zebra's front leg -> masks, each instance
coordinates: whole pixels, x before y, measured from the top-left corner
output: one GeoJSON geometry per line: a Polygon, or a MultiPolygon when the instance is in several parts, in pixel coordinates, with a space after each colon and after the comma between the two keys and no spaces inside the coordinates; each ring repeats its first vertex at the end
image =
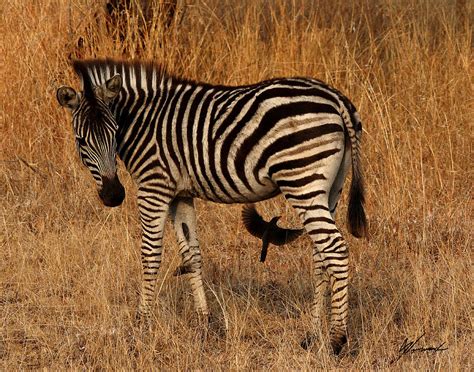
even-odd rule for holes
{"type": "Polygon", "coordinates": [[[192,198],[178,197],[171,203],[170,213],[174,222],[174,226],[177,236],[179,247],[179,251],[182,258],[181,266],[176,271],[176,275],[186,274],[188,275],[193,294],[195,309],[205,322],[207,321],[209,313],[202,278],[202,263],[201,254],[197,237],[196,229],[197,225],[195,211],[192,198]]]}
{"type": "Polygon", "coordinates": [[[169,207],[169,203],[164,202],[162,199],[158,200],[152,196],[142,197],[139,192],[138,199],[138,203],[142,229],[142,235],[141,258],[143,274],[138,311],[139,318],[148,318],[154,302],[155,296],[158,273],[162,259],[162,241],[164,228],[169,207]]]}

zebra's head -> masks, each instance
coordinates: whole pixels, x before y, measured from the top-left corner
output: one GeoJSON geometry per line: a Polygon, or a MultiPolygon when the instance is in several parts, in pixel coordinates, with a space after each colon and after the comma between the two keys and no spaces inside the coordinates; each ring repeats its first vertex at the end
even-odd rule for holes
{"type": "Polygon", "coordinates": [[[124,201],[125,191],[117,175],[116,155],[117,151],[116,134],[118,129],[118,125],[110,107],[111,102],[118,96],[122,86],[122,79],[120,75],[115,75],[101,85],[94,86],[86,74],[81,74],[83,85],[83,91],[78,93],[72,87],[62,86],[57,91],[57,101],[71,112],[77,150],[84,165],[89,169],[97,184],[99,197],[106,206],[114,207],[119,205],[124,201]]]}

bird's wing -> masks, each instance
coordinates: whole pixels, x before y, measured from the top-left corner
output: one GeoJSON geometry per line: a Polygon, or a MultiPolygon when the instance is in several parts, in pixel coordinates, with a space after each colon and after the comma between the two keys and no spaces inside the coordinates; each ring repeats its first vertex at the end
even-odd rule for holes
{"type": "Polygon", "coordinates": [[[281,228],[277,226],[272,226],[273,230],[271,234],[271,238],[269,240],[272,244],[277,245],[283,245],[291,242],[298,238],[304,231],[304,229],[289,229],[281,228]]]}
{"type": "Polygon", "coordinates": [[[264,221],[262,217],[258,213],[256,209],[254,204],[246,204],[242,210],[242,218],[244,225],[249,233],[254,236],[258,238],[262,238],[264,233],[268,228],[268,223],[264,221]]]}

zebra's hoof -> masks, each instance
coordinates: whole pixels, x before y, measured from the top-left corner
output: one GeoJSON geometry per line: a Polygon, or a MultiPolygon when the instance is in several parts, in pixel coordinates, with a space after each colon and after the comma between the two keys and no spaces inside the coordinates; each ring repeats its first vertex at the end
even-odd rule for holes
{"type": "Polygon", "coordinates": [[[339,355],[342,349],[347,342],[347,338],[346,335],[343,335],[336,338],[332,338],[331,341],[331,345],[334,355],[339,355]]]}
{"type": "Polygon", "coordinates": [[[317,336],[309,332],[301,342],[300,345],[304,350],[309,350],[313,344],[314,344],[317,339],[317,336]]]}

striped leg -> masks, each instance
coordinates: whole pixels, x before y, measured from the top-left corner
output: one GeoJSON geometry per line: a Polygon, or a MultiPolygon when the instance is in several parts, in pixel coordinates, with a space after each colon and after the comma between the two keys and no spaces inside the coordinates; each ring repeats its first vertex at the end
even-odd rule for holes
{"type": "Polygon", "coordinates": [[[319,224],[310,224],[312,232],[311,235],[316,246],[314,250],[319,252],[320,259],[329,274],[331,289],[331,308],[330,333],[331,345],[335,354],[339,354],[340,350],[347,340],[348,295],[348,252],[346,244],[340,233],[336,227],[333,220],[331,223],[329,217],[321,217],[327,220],[319,224]]]}
{"type": "MultiPolygon", "coordinates": [[[[336,233],[326,235],[329,240],[325,243],[320,243],[320,247],[315,249],[322,252],[314,255],[315,265],[321,264],[329,274],[331,286],[331,342],[334,351],[337,355],[346,341],[347,333],[348,301],[348,252],[346,244],[338,230],[336,233]]],[[[329,198],[329,211],[331,215],[332,223],[328,223],[327,229],[337,229],[334,223],[337,205],[341,195],[344,182],[349,170],[351,166],[351,153],[350,142],[346,140],[344,156],[335,179],[331,187],[329,198]]]]}
{"type": "MultiPolygon", "coordinates": [[[[331,286],[331,308],[330,331],[331,346],[337,355],[346,341],[348,309],[348,252],[345,242],[337,228],[330,214],[326,209],[306,211],[304,218],[305,227],[314,243],[313,252],[313,256],[316,269],[316,275],[321,276],[321,271],[326,271],[329,277],[331,286]]],[[[324,298],[324,284],[327,283],[323,275],[323,279],[317,279],[317,287],[314,300],[313,309],[316,313],[315,322],[319,322],[320,318],[317,316],[324,298]]]]}
{"type": "Polygon", "coordinates": [[[326,269],[325,269],[323,260],[320,254],[317,252],[313,254],[315,278],[315,290],[313,302],[311,309],[311,316],[314,329],[308,333],[301,343],[301,345],[304,349],[308,349],[321,334],[322,324],[322,317],[321,313],[325,306],[326,291],[329,283],[329,277],[326,269]]]}
{"type": "Polygon", "coordinates": [[[141,195],[139,190],[138,197],[138,203],[142,228],[142,236],[141,257],[143,273],[142,284],[138,313],[139,316],[145,318],[149,316],[155,297],[157,278],[162,258],[162,240],[164,228],[169,206],[168,201],[165,196],[154,197],[149,194],[145,195],[141,195]]]}
{"type": "MultiPolygon", "coordinates": [[[[320,328],[321,320],[320,314],[324,300],[324,296],[329,277],[331,288],[331,304],[330,337],[331,345],[335,354],[339,353],[347,338],[348,296],[348,252],[345,242],[335,224],[328,207],[327,195],[323,193],[313,199],[311,203],[293,200],[291,196],[286,194],[287,198],[293,205],[302,219],[305,227],[313,242],[313,256],[315,268],[316,288],[314,301],[311,312],[316,329],[320,328]]],[[[301,343],[304,348],[309,347],[315,336],[311,334],[301,343]]]]}
{"type": "Polygon", "coordinates": [[[193,294],[196,311],[206,319],[209,313],[202,280],[201,254],[196,232],[196,216],[192,198],[176,198],[171,205],[170,214],[174,222],[174,227],[177,235],[180,253],[182,257],[182,264],[178,269],[176,274],[189,274],[189,279],[193,294]]]}
{"type": "Polygon", "coordinates": [[[315,329],[321,329],[321,311],[324,307],[325,301],[325,296],[329,281],[329,277],[327,271],[324,266],[324,262],[321,255],[317,251],[313,256],[314,267],[315,275],[315,295],[312,306],[311,310],[311,314],[313,322],[316,327],[315,329]]]}

